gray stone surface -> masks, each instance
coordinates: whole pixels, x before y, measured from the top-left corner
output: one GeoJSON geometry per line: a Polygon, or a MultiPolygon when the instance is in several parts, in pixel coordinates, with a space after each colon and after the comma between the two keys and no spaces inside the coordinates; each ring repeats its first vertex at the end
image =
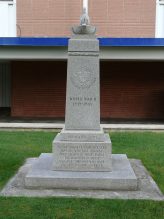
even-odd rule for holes
{"type": "MultiPolygon", "coordinates": [[[[83,13],[81,17],[80,18],[80,25],[83,26],[88,26],[90,23],[90,19],[87,12],[87,9],[83,7],[83,13]]],[[[83,4],[84,4],[84,3],[83,2],[83,4]]]]}
{"type": "Polygon", "coordinates": [[[39,158],[37,162],[33,165],[31,169],[25,178],[25,185],[29,188],[57,188],[62,189],[60,188],[71,189],[96,189],[119,190],[138,190],[138,181],[136,177],[128,159],[126,155],[112,155],[112,172],[91,172],[55,171],[52,170],[52,166],[53,158],[52,154],[42,154],[39,158]]]}
{"type": "Polygon", "coordinates": [[[53,170],[59,170],[80,171],[111,171],[112,169],[111,148],[111,141],[108,135],[109,134],[104,135],[104,141],[100,142],[95,142],[97,141],[92,142],[76,141],[62,141],[59,133],[55,139],[54,138],[53,145],[53,170]]]}
{"type": "Polygon", "coordinates": [[[93,130],[94,131],[90,130],[68,130],[62,129],[62,132],[61,130],[60,134],[61,141],[80,142],[103,142],[105,141],[105,137],[103,129],[101,128],[99,131],[93,130]]]}
{"type": "Polygon", "coordinates": [[[66,107],[65,126],[61,133],[57,135],[53,142],[53,164],[52,166],[54,171],[93,171],[97,172],[104,171],[112,171],[111,147],[112,148],[110,137],[104,133],[100,125],[100,101],[99,60],[99,42],[94,34],[95,32],[95,28],[88,26],[79,26],[78,30],[80,29],[90,31],[85,33],[74,34],[69,41],[68,52],[67,86],[66,107]]]}
{"type": "MultiPolygon", "coordinates": [[[[92,54],[95,53],[95,55],[99,57],[99,42],[94,35],[74,35],[69,41],[69,43],[68,52],[72,52],[72,55],[74,55],[73,53],[74,51],[76,56],[76,52],[81,52],[81,55],[86,56],[88,57],[88,58],[92,58],[92,54]],[[89,57],[88,56],[86,52],[91,52],[91,56],[89,57]]],[[[98,61],[100,60],[95,60],[98,61]]]]}
{"type": "Polygon", "coordinates": [[[78,34],[92,34],[96,32],[96,27],[92,26],[74,26],[72,29],[73,33],[78,34]]]}
{"type": "Polygon", "coordinates": [[[7,184],[0,193],[0,196],[12,196],[41,197],[71,197],[88,198],[111,199],[142,199],[164,201],[164,197],[160,190],[155,182],[149,174],[149,173],[142,164],[140,160],[137,160],[131,159],[130,162],[134,170],[139,182],[138,186],[139,186],[138,190],[136,191],[123,191],[95,190],[91,190],[93,189],[88,190],[56,189],[29,189],[25,188],[24,180],[31,167],[38,159],[39,158],[29,158],[25,164],[20,168],[18,172],[7,184]]]}
{"type": "Polygon", "coordinates": [[[100,130],[100,93],[99,89],[100,84],[99,79],[99,42],[94,35],[88,36],[84,38],[82,35],[74,35],[72,39],[69,40],[68,55],[67,85],[66,105],[65,128],[67,130],[100,130]]]}

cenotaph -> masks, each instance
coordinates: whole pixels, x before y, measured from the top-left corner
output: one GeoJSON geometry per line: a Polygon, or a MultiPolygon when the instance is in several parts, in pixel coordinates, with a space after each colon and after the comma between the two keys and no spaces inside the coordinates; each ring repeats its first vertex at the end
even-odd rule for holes
{"type": "Polygon", "coordinates": [[[55,138],[53,142],[53,153],[49,154],[42,154],[25,177],[25,185],[29,188],[53,188],[76,189],[98,189],[121,190],[137,190],[137,179],[128,159],[127,159],[126,155],[112,155],[111,147],[112,147],[109,135],[104,133],[100,126],[100,81],[99,76],[100,72],[99,65],[99,42],[95,36],[96,28],[90,25],[87,7],[83,7],[83,14],[81,17],[80,25],[72,28],[73,34],[69,41],[68,52],[67,86],[66,103],[65,127],[55,138]]]}

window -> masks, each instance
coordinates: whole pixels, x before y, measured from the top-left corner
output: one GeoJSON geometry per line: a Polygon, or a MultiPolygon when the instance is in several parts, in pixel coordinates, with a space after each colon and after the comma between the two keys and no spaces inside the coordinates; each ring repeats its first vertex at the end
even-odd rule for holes
{"type": "Polygon", "coordinates": [[[157,0],[156,5],[156,31],[155,36],[158,38],[164,38],[164,0],[157,0]]]}
{"type": "Polygon", "coordinates": [[[0,0],[0,32],[0,37],[15,37],[16,35],[16,0],[0,0]]]}

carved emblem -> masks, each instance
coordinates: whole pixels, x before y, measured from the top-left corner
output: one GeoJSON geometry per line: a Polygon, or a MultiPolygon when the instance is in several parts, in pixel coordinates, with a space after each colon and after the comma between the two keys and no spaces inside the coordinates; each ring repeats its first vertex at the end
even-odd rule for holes
{"type": "Polygon", "coordinates": [[[82,89],[89,88],[95,83],[96,79],[95,75],[93,74],[95,73],[90,70],[86,68],[84,68],[79,71],[72,74],[71,79],[71,80],[75,87],[82,89]]]}

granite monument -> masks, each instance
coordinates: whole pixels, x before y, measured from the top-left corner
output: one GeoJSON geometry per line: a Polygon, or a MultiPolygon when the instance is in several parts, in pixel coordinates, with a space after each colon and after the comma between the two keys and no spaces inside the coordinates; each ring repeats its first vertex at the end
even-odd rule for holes
{"type": "Polygon", "coordinates": [[[90,22],[88,14],[88,7],[84,5],[89,1],[84,1],[83,13],[80,20],[80,25],[72,28],[73,34],[69,41],[68,52],[67,86],[66,101],[65,127],[55,138],[53,142],[53,154],[42,154],[25,177],[25,185],[29,188],[45,188],[98,189],[121,190],[136,190],[138,182],[134,172],[126,155],[112,155],[112,145],[109,135],[104,133],[100,126],[100,87],[99,42],[95,35],[96,31],[95,27],[90,25],[90,22]]]}

